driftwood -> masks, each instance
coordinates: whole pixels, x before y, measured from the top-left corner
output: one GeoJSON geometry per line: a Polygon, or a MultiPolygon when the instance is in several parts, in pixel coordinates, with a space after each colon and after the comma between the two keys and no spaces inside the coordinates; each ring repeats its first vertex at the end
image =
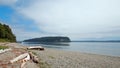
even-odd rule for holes
{"type": "Polygon", "coordinates": [[[32,50],[43,50],[45,49],[41,46],[30,46],[32,47],[28,47],[27,49],[32,50]]]}
{"type": "Polygon", "coordinates": [[[38,63],[39,61],[38,57],[31,52],[27,53],[22,54],[15,58],[11,60],[10,59],[10,63],[12,63],[16,62],[20,60],[22,60],[23,63],[31,59],[33,62],[38,63]]]}
{"type": "Polygon", "coordinates": [[[17,57],[11,60],[10,59],[10,63],[13,63],[20,60],[24,59],[25,61],[29,60],[29,56],[30,57],[28,53],[23,53],[25,54],[20,55],[17,57]]]}
{"type": "Polygon", "coordinates": [[[30,57],[31,59],[34,63],[38,63],[39,61],[38,57],[31,52],[29,52],[30,57]]]}
{"type": "Polygon", "coordinates": [[[39,61],[38,57],[31,52],[26,53],[22,54],[15,58],[9,61],[11,62],[9,63],[13,63],[18,61],[22,61],[20,68],[24,68],[27,61],[30,60],[31,60],[35,63],[39,63],[39,61]]]}
{"type": "Polygon", "coordinates": [[[1,48],[0,53],[2,53],[12,50],[11,48],[7,49],[2,49],[1,48]]]}

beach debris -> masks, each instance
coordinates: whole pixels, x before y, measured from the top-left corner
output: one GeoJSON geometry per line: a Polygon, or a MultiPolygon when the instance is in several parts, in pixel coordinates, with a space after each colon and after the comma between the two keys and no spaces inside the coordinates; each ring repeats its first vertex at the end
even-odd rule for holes
{"type": "MultiPolygon", "coordinates": [[[[24,58],[28,58],[29,56],[28,55],[30,54],[27,53],[23,53],[25,54],[22,54],[15,58],[11,60],[10,59],[10,63],[13,63],[23,59],[24,61],[25,59],[24,58]]],[[[27,59],[27,60],[28,60],[29,59],[27,59]]]]}
{"type": "Polygon", "coordinates": [[[34,63],[38,63],[39,61],[38,57],[31,52],[29,52],[30,57],[31,59],[34,63]]]}
{"type": "Polygon", "coordinates": [[[22,60],[21,68],[25,68],[24,67],[26,63],[26,62],[30,60],[30,55],[27,55],[27,57],[23,59],[22,60]]]}
{"type": "Polygon", "coordinates": [[[22,54],[15,58],[11,60],[10,59],[10,63],[15,63],[13,62],[21,61],[22,63],[21,64],[21,68],[25,68],[24,67],[26,63],[26,62],[30,60],[30,56],[29,53],[25,53],[23,54],[22,54]]]}
{"type": "Polygon", "coordinates": [[[20,67],[21,68],[26,68],[24,67],[26,63],[26,62],[23,62],[20,67]]]}
{"type": "Polygon", "coordinates": [[[21,66],[19,67],[24,68],[25,65],[27,61],[31,60],[35,63],[38,63],[39,61],[38,57],[31,52],[27,53],[22,54],[15,58],[11,60],[10,59],[10,63],[13,63],[19,61],[21,62],[21,66]]]}
{"type": "Polygon", "coordinates": [[[7,49],[0,49],[0,53],[2,53],[12,50],[11,48],[7,49]]]}
{"type": "MultiPolygon", "coordinates": [[[[31,52],[27,51],[29,52],[21,54],[20,55],[16,57],[11,60],[10,59],[10,63],[12,63],[12,64],[16,62],[20,62],[21,64],[20,68],[24,68],[26,63],[28,62],[26,61],[32,60],[32,62],[37,63],[39,63],[39,59],[38,58],[34,53],[30,51],[31,52]]],[[[40,50],[44,50],[44,48],[40,46],[37,46],[33,47],[29,47],[26,49],[31,49],[40,50]]]]}
{"type": "Polygon", "coordinates": [[[41,46],[32,46],[27,48],[29,50],[43,50],[45,49],[41,46]]]}

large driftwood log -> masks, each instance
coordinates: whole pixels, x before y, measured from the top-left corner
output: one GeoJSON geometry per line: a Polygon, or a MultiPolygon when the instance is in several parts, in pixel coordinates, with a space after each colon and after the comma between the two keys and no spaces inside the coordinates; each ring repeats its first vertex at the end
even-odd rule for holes
{"type": "Polygon", "coordinates": [[[28,47],[27,49],[32,50],[43,50],[45,49],[41,46],[30,46],[32,47],[28,47]]]}
{"type": "Polygon", "coordinates": [[[30,57],[31,59],[34,63],[38,63],[39,61],[38,57],[31,52],[29,52],[30,57]]]}
{"type": "Polygon", "coordinates": [[[27,57],[27,60],[29,56],[28,55],[30,54],[26,53],[23,53],[25,54],[22,54],[15,58],[11,60],[10,59],[10,63],[14,63],[15,62],[23,59],[27,57]]]}

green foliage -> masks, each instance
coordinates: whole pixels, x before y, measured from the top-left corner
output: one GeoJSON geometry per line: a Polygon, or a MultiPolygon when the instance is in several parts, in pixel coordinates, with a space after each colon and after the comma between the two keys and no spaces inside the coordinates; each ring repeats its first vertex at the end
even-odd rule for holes
{"type": "Polygon", "coordinates": [[[0,39],[0,42],[11,42],[7,39],[0,39]]]}
{"type": "Polygon", "coordinates": [[[1,24],[0,22],[0,41],[3,42],[5,41],[10,42],[16,42],[16,38],[14,34],[12,32],[9,26],[4,24],[1,24]]]}
{"type": "Polygon", "coordinates": [[[7,46],[0,46],[0,49],[7,49],[9,47],[7,46]]]}

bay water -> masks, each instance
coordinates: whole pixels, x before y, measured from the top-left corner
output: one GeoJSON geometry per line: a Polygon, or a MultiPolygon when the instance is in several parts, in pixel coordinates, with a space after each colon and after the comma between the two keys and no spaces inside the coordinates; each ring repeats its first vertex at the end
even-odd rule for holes
{"type": "Polygon", "coordinates": [[[120,58],[120,42],[77,42],[63,43],[57,43],[53,44],[49,43],[45,44],[41,43],[43,44],[39,43],[35,43],[34,42],[30,43],[21,43],[27,46],[42,46],[46,48],[59,49],[59,50],[72,51],[85,53],[98,54],[102,55],[115,56],[119,56],[120,58]]]}

